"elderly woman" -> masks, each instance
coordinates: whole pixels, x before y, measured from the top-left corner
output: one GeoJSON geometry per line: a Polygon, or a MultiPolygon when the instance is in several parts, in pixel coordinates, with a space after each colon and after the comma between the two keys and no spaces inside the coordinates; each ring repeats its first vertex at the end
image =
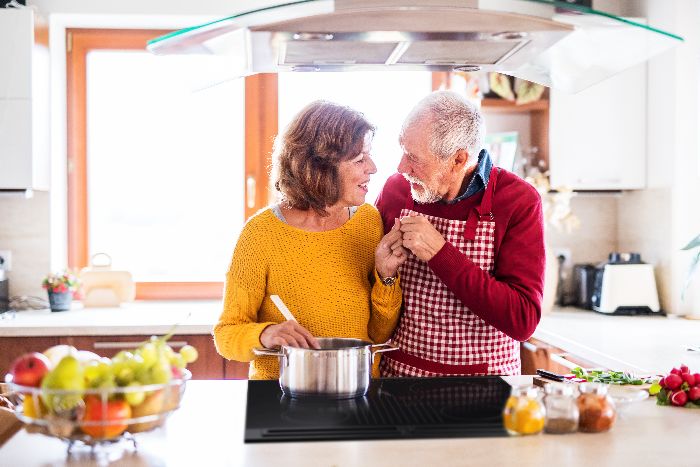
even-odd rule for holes
{"type": "Polygon", "coordinates": [[[282,202],[262,210],[248,220],[239,238],[227,276],[223,312],[214,329],[215,343],[220,354],[229,360],[252,361],[250,379],[273,379],[279,376],[278,360],[272,357],[255,357],[252,348],[285,345],[318,349],[317,337],[345,337],[384,342],[391,336],[399,317],[402,297],[396,270],[408,255],[401,245],[401,233],[398,225],[383,237],[383,224],[378,211],[372,206],[364,203],[371,174],[377,171],[370,153],[374,127],[358,112],[350,108],[323,101],[316,101],[304,108],[275,142],[273,177],[282,202]],[[279,295],[290,309],[298,322],[286,321],[270,299],[273,294],[279,295]]]}

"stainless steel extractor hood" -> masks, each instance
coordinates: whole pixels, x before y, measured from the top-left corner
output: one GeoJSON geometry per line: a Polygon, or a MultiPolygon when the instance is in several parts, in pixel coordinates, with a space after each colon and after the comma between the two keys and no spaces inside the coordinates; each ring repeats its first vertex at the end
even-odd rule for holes
{"type": "Polygon", "coordinates": [[[205,53],[227,55],[231,59],[230,78],[266,72],[303,71],[358,71],[362,70],[497,71],[570,92],[576,92],[645,60],[681,42],[682,38],[639,23],[568,3],[542,0],[301,0],[246,11],[221,20],[175,32],[149,42],[148,49],[157,54],[205,53]]]}

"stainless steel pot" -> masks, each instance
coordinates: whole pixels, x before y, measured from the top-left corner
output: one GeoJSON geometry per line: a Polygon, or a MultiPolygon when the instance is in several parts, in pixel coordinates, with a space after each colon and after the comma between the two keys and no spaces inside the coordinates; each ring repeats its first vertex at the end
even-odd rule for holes
{"type": "Polygon", "coordinates": [[[399,349],[387,343],[374,345],[364,340],[347,338],[317,338],[321,349],[308,349],[286,346],[281,346],[280,350],[257,348],[253,350],[255,354],[261,356],[277,356],[280,361],[280,373],[279,382],[283,392],[292,397],[322,396],[327,398],[344,399],[364,396],[368,390],[375,354],[399,349]]]}

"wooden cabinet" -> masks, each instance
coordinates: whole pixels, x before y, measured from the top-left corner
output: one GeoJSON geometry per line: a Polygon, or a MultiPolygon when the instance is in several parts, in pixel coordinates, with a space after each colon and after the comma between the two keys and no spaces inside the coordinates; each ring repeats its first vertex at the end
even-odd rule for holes
{"type": "Polygon", "coordinates": [[[3,380],[15,358],[25,353],[37,351],[40,352],[52,346],[59,344],[59,337],[0,337],[0,380],[3,380]]]}
{"type": "Polygon", "coordinates": [[[521,373],[524,375],[535,375],[537,369],[541,369],[560,374],[566,374],[570,373],[572,368],[576,367],[591,368],[599,368],[601,366],[536,339],[532,338],[521,344],[521,373]]]}
{"type": "Polygon", "coordinates": [[[566,186],[576,190],[605,190],[644,189],[646,184],[646,64],[640,64],[576,94],[568,94],[552,89],[550,93],[550,119],[549,124],[550,146],[549,158],[550,180],[553,187],[566,186]]]}
{"type": "Polygon", "coordinates": [[[0,9],[0,82],[0,176],[0,190],[49,189],[49,129],[50,125],[49,102],[49,57],[47,28],[38,26],[32,9],[0,9]]]}
{"type": "MultiPolygon", "coordinates": [[[[192,379],[224,379],[224,360],[215,349],[212,336],[208,335],[174,335],[169,341],[170,346],[177,350],[187,344],[194,346],[198,351],[199,357],[196,361],[188,365],[188,369],[192,372],[192,379]]],[[[121,350],[130,350],[137,347],[149,336],[69,336],[60,338],[60,343],[71,345],[82,350],[89,350],[106,357],[111,357],[121,350]]]]}
{"type": "MultiPolygon", "coordinates": [[[[35,351],[41,352],[49,347],[60,344],[64,344],[73,346],[80,350],[88,350],[105,357],[112,357],[121,350],[133,350],[149,336],[72,336],[38,337],[0,337],[0,380],[8,372],[11,364],[15,358],[25,353],[35,351]]],[[[168,342],[176,350],[187,344],[194,346],[198,350],[199,356],[196,362],[187,365],[194,379],[247,379],[249,364],[245,362],[229,361],[220,356],[217,352],[211,335],[174,335],[168,342]]]]}

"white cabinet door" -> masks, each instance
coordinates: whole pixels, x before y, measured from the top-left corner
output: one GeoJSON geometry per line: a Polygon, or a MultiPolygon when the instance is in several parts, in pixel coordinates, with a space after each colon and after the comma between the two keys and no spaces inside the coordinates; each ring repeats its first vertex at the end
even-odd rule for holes
{"type": "Polygon", "coordinates": [[[32,125],[31,116],[31,102],[27,99],[16,99],[12,100],[0,100],[0,189],[24,189],[33,187],[31,132],[32,125]]]}
{"type": "Polygon", "coordinates": [[[30,9],[0,9],[0,190],[46,190],[49,186],[49,59],[47,47],[34,44],[34,12],[30,9]]]}
{"type": "Polygon", "coordinates": [[[591,87],[577,94],[566,94],[552,89],[550,96],[550,180],[553,187],[566,186],[578,190],[601,190],[644,189],[646,182],[646,64],[641,64],[591,87]]]}

